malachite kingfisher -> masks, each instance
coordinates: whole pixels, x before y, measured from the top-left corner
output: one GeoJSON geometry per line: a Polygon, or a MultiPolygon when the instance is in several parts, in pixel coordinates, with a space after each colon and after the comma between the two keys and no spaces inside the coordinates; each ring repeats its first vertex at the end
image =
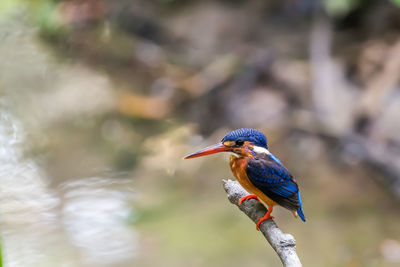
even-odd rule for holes
{"type": "Polygon", "coordinates": [[[219,143],[186,156],[184,159],[189,159],[221,152],[232,152],[230,159],[230,166],[233,173],[240,184],[251,194],[241,198],[238,204],[240,206],[242,202],[248,199],[255,199],[260,200],[268,206],[268,210],[265,216],[259,219],[256,227],[259,231],[260,224],[264,221],[275,217],[271,216],[274,206],[279,205],[293,212],[296,217],[300,217],[302,221],[306,221],[303,211],[299,188],[295,180],[279,159],[268,150],[267,139],[264,134],[257,130],[246,128],[242,128],[229,132],[219,143]]]}

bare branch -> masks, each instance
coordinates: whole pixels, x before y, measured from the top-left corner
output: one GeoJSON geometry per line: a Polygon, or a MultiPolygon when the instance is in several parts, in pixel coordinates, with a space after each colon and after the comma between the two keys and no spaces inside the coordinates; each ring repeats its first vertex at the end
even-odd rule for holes
{"type": "MultiPolygon", "coordinates": [[[[260,226],[260,230],[281,259],[282,262],[285,267],[298,267],[302,265],[296,253],[296,243],[294,238],[292,235],[283,233],[278,227],[274,221],[270,219],[264,222],[260,226]]],[[[253,199],[245,201],[240,205],[239,209],[243,212],[256,223],[258,219],[264,216],[267,211],[264,205],[253,199]]],[[[227,180],[222,180],[224,188],[227,193],[229,201],[233,204],[237,205],[240,198],[249,194],[237,181],[227,180]]]]}

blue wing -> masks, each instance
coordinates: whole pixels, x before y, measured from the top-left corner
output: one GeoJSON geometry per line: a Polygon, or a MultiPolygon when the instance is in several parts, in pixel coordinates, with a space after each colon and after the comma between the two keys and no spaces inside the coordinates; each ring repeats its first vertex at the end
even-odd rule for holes
{"type": "Polygon", "coordinates": [[[305,221],[304,215],[302,209],[302,205],[298,185],[287,169],[278,161],[268,155],[265,154],[259,155],[252,159],[248,158],[248,164],[246,170],[247,175],[252,184],[263,192],[268,197],[282,206],[290,210],[297,210],[300,217],[305,221]]]}

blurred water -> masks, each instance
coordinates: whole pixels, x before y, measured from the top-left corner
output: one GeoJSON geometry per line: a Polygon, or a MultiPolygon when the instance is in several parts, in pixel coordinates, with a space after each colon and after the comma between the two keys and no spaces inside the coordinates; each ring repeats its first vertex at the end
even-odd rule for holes
{"type": "Polygon", "coordinates": [[[131,260],[138,250],[138,235],[132,228],[127,226],[127,220],[131,213],[131,208],[128,203],[132,196],[132,191],[129,190],[129,184],[125,182],[120,182],[110,178],[94,177],[66,183],[61,187],[63,192],[63,209],[62,207],[63,224],[71,242],[80,249],[81,256],[85,264],[92,264],[95,266],[103,264],[114,264],[118,262],[131,260]]]}
{"type": "Polygon", "coordinates": [[[2,108],[0,115],[0,210],[5,266],[97,266],[101,265],[126,266],[135,254],[138,248],[138,234],[127,222],[132,211],[129,204],[134,193],[126,182],[120,179],[97,177],[67,181],[57,188],[52,188],[44,172],[34,160],[23,158],[23,148],[25,140],[23,128],[19,123],[17,119],[2,108]]]}
{"type": "MultiPolygon", "coordinates": [[[[59,217],[55,208],[59,205],[59,200],[54,193],[48,188],[45,177],[38,166],[31,160],[23,159],[21,148],[24,139],[22,128],[13,117],[4,110],[1,110],[0,119],[0,162],[1,168],[0,173],[1,187],[0,191],[1,215],[4,249],[4,257],[6,262],[6,266],[38,266],[44,263],[50,264],[52,260],[49,255],[57,253],[52,251],[54,243],[65,244],[64,237],[60,228],[57,224],[59,217]],[[45,254],[41,251],[46,251],[51,252],[45,254]]],[[[75,257],[67,257],[72,260],[75,257]]]]}

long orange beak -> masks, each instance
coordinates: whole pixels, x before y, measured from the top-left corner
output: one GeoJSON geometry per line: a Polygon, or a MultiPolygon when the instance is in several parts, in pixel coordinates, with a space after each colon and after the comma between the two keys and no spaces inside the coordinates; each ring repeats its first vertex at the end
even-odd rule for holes
{"type": "Polygon", "coordinates": [[[225,152],[230,151],[230,148],[225,146],[221,143],[220,143],[213,145],[196,152],[188,155],[183,159],[189,159],[203,156],[217,153],[221,152],[225,152]]]}

